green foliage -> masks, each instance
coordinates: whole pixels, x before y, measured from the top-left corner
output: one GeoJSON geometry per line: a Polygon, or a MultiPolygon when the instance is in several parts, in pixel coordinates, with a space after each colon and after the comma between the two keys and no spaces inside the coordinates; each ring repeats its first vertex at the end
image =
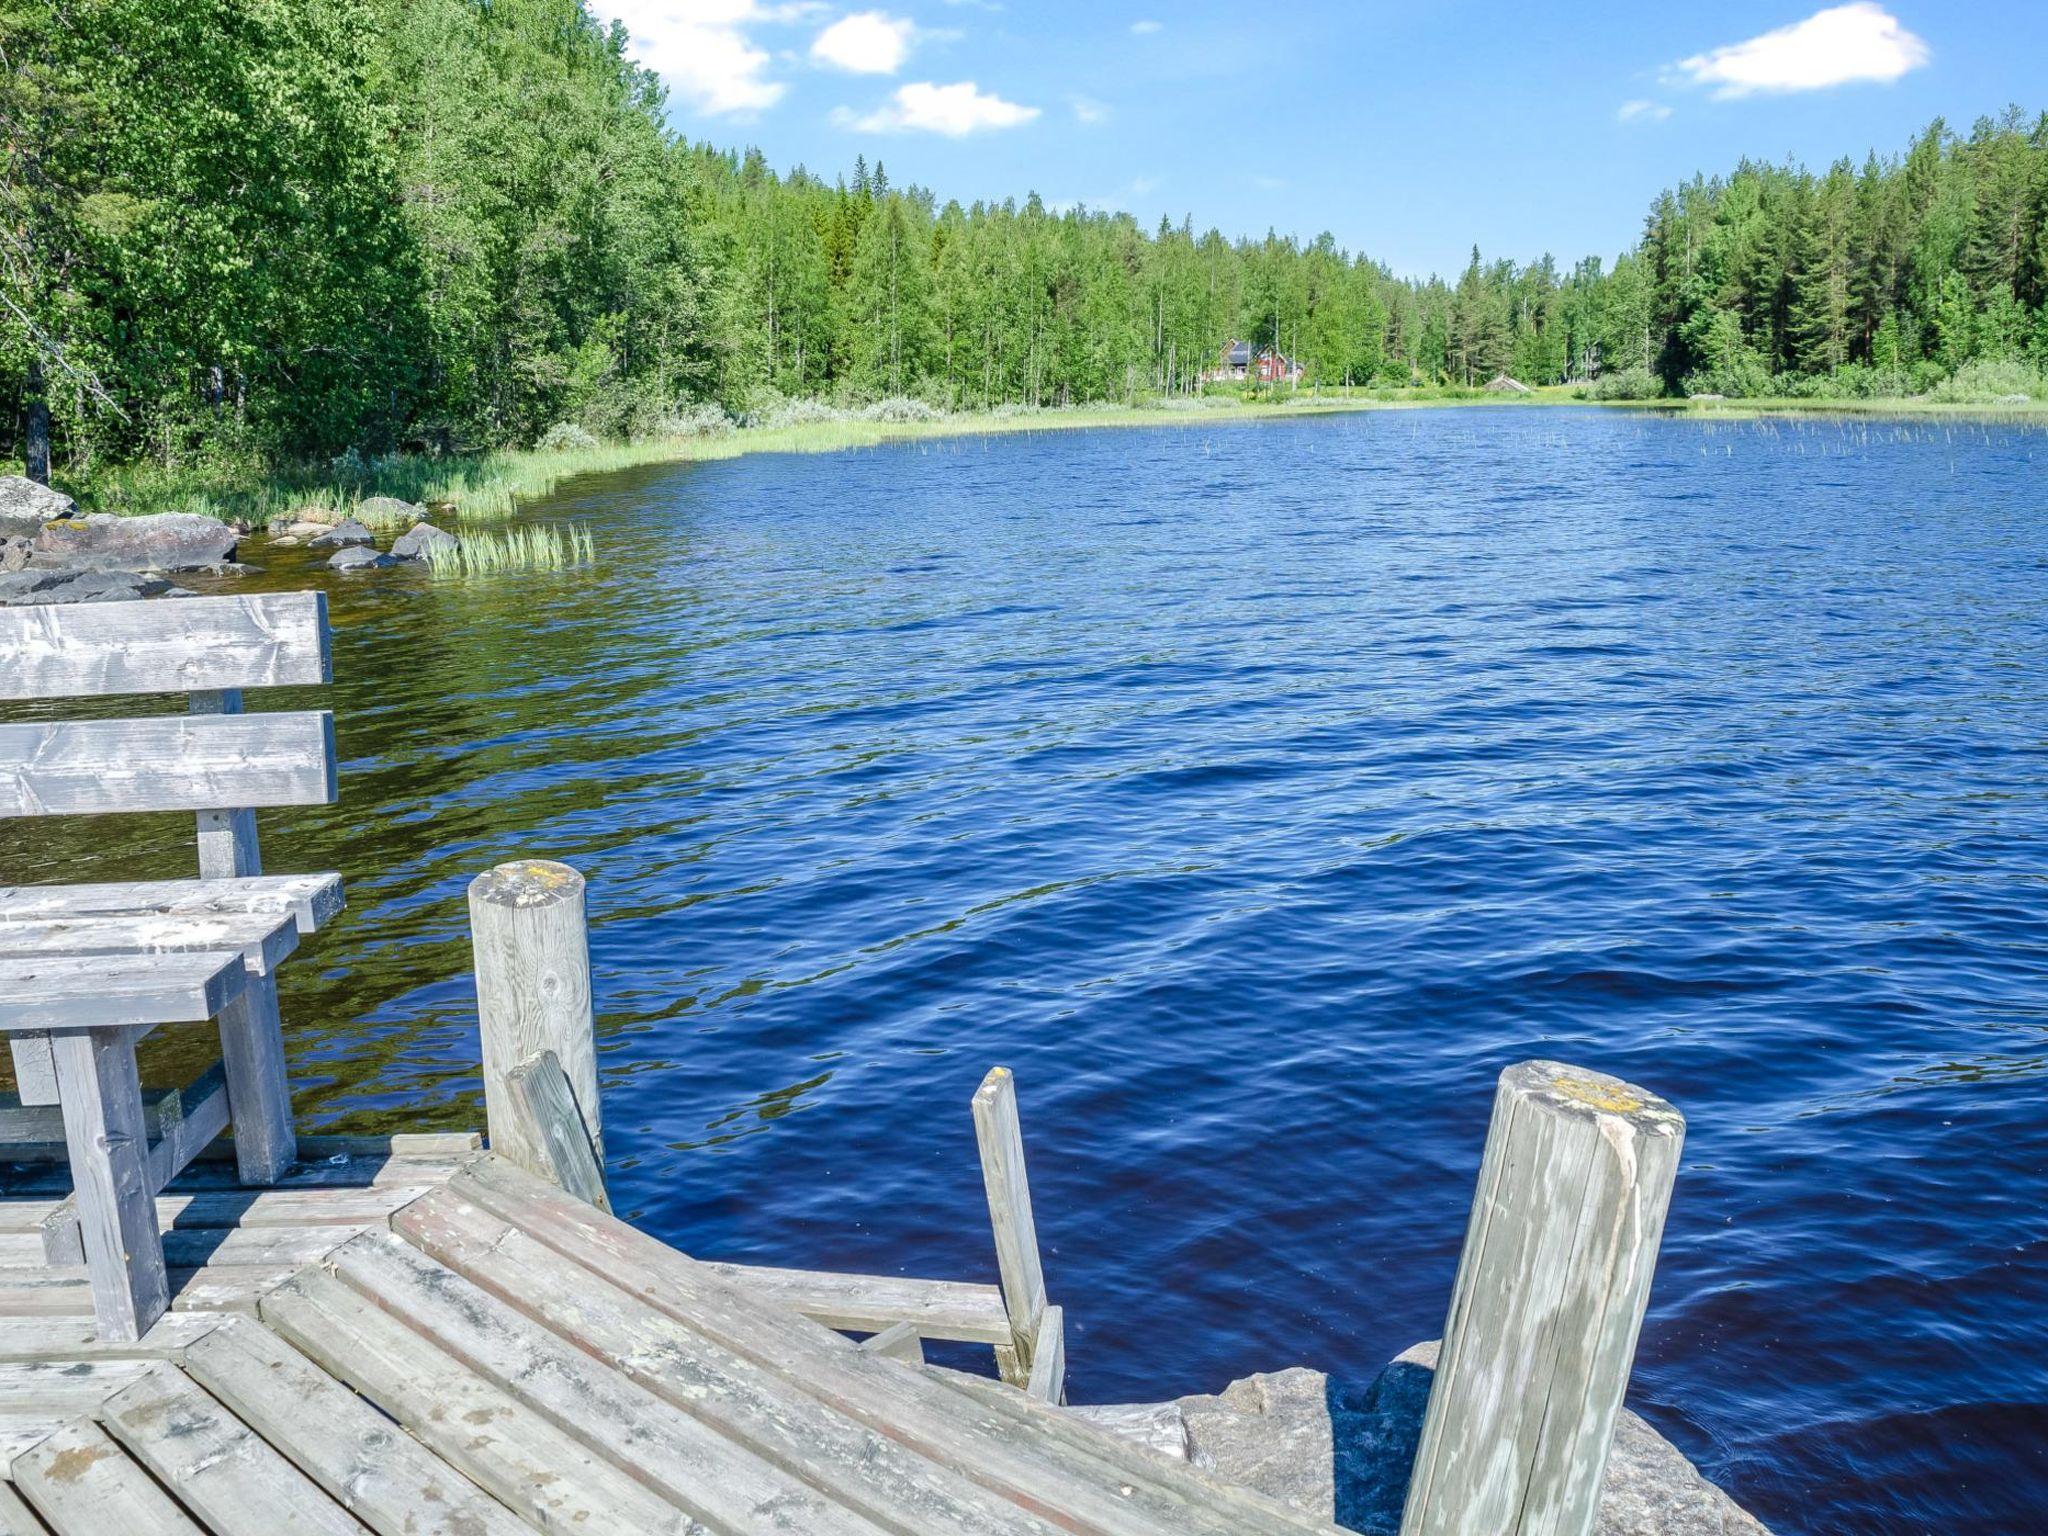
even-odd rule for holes
{"type": "Polygon", "coordinates": [[[427,552],[429,571],[436,577],[493,576],[555,570],[594,562],[594,546],[589,532],[583,526],[530,523],[499,530],[467,531],[456,544],[436,546],[427,552]]]}
{"type": "Polygon", "coordinates": [[[1979,365],[2048,366],[2048,125],[2010,112],[1960,137],[1936,122],[1900,156],[1825,170],[1752,162],[1659,195],[1637,245],[1610,265],[1472,257],[1454,281],[1402,279],[1328,236],[1245,239],[1038,200],[945,204],[863,162],[835,181],[674,137],[657,80],[626,58],[624,35],[571,0],[0,0],[0,456],[40,386],[54,414],[60,471],[108,505],[166,494],[261,499],[248,485],[441,499],[500,514],[562,465],[606,460],[606,444],[652,439],[720,453],[737,420],[823,442],[876,425],[933,425],[961,410],[1044,410],[1200,398],[1226,341],[1278,347],[1305,368],[1302,385],[1243,389],[1248,403],[1371,389],[1399,399],[1459,398],[1501,373],[1602,398],[1918,393],[1954,375],[1947,397],[1979,397],[1979,365]]]}

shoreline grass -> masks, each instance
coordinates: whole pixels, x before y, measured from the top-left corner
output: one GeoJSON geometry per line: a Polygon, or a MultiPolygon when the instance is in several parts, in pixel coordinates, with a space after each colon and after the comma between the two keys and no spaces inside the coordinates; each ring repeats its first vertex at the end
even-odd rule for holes
{"type": "Polygon", "coordinates": [[[1535,410],[1560,406],[1732,419],[1826,415],[2048,423],[2048,402],[1984,405],[1923,399],[1768,399],[1596,401],[1583,399],[1572,385],[1556,385],[1513,396],[1453,387],[1305,392],[1277,400],[1211,396],[1184,403],[956,413],[933,420],[890,421],[853,417],[783,426],[743,426],[721,434],[654,439],[551,451],[502,449],[457,456],[390,456],[339,472],[329,465],[164,468],[138,464],[117,468],[73,490],[88,509],[132,515],[163,511],[198,511],[257,525],[308,507],[355,512],[360,501],[386,496],[475,521],[505,519],[574,478],[660,464],[713,462],[759,453],[829,453],[910,441],[1137,426],[1192,428],[1290,420],[1325,414],[1472,406],[1535,410]]]}

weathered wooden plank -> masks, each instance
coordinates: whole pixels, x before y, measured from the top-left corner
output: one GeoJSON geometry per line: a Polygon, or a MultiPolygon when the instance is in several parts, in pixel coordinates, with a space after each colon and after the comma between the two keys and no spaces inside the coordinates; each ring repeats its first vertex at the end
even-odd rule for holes
{"type": "Polygon", "coordinates": [[[1549,1061],[1510,1066],[1499,1080],[1482,1166],[1401,1527],[1404,1536],[1444,1536],[1480,1530],[1507,1536],[1585,1536],[1593,1529],[1615,1419],[1625,1392],[1683,1139],[1684,1118],[1664,1100],[1617,1079],[1549,1061]]]}
{"type": "Polygon", "coordinates": [[[0,1403],[0,1467],[8,1464],[17,1456],[39,1444],[69,1421],[32,1412],[18,1413],[0,1403]]]}
{"type": "Polygon", "coordinates": [[[474,1205],[450,1198],[403,1220],[403,1236],[488,1293],[674,1405],[888,1529],[971,1536],[1052,1536],[1054,1528],[1041,1519],[834,1411],[807,1393],[631,1296],[474,1205]]]}
{"type": "Polygon", "coordinates": [[[369,1234],[329,1254],[322,1267],[600,1454],[631,1446],[634,1473],[679,1508],[720,1530],[798,1529],[817,1536],[870,1536],[878,1527],[826,1498],[784,1469],[621,1376],[391,1234],[369,1234]]]}
{"type": "Polygon", "coordinates": [[[331,1276],[308,1270],[277,1289],[262,1304],[262,1319],[303,1354],[368,1400],[456,1470],[540,1530],[566,1536],[709,1536],[704,1526],[622,1470],[331,1276]]]}
{"type": "Polygon", "coordinates": [[[234,1128],[233,1145],[239,1177],[250,1186],[269,1186],[290,1169],[298,1156],[276,981],[273,974],[250,975],[242,994],[221,1009],[218,1024],[229,1111],[234,1128]]]}
{"type": "Polygon", "coordinates": [[[487,1155],[395,1219],[395,1230],[416,1230],[428,1210],[458,1200],[476,1204],[539,1242],[863,1424],[1072,1530],[1167,1536],[1259,1536],[1306,1531],[1329,1536],[1331,1527],[1188,1469],[1163,1464],[1147,1452],[1015,1392],[1002,1392],[998,1403],[971,1402],[931,1375],[859,1354],[849,1340],[757,1300],[695,1261],[498,1159],[487,1155]]]}
{"type": "MultiPolygon", "coordinates": [[[[261,1296],[294,1274],[299,1266],[215,1265],[192,1268],[166,1268],[166,1283],[173,1309],[203,1312],[237,1311],[252,1312],[261,1296]]],[[[26,1269],[0,1269],[0,1316],[43,1318],[85,1318],[94,1316],[94,1298],[87,1270],[82,1266],[45,1266],[26,1269]]]]}
{"type": "Polygon", "coordinates": [[[0,1481],[0,1536],[49,1536],[49,1529],[8,1484],[0,1481]]]}
{"type": "Polygon", "coordinates": [[[1186,1422],[1177,1402],[1153,1404],[1079,1405],[1070,1407],[1065,1411],[1093,1425],[1179,1461],[1189,1460],[1190,1452],[1186,1422]]]}
{"type": "Polygon", "coordinates": [[[605,1160],[591,997],[584,878],[566,864],[530,859],[501,865],[471,881],[469,896],[489,1139],[494,1152],[546,1178],[546,1151],[517,1110],[518,1098],[509,1085],[510,1074],[538,1052],[552,1052],[559,1062],[600,1170],[605,1160]]]}
{"type": "Polygon", "coordinates": [[[991,1069],[972,1099],[972,1111],[1011,1335],[1007,1350],[997,1356],[1008,1381],[1022,1388],[1029,1380],[1040,1319],[1047,1302],[1027,1177],[1014,1078],[1006,1067],[991,1069]]]}
{"type": "Polygon", "coordinates": [[[279,712],[238,716],[164,716],[125,721],[87,720],[0,724],[0,817],[287,806],[333,803],[337,791],[332,714],[325,712],[279,712]]]}
{"type": "Polygon", "coordinates": [[[137,1341],[102,1340],[88,1318],[0,1316],[0,1359],[75,1361],[81,1359],[174,1359],[223,1320],[216,1314],[167,1312],[137,1341]]]}
{"type": "Polygon", "coordinates": [[[926,1338],[997,1345],[1011,1341],[1009,1317],[998,1286],[893,1276],[843,1274],[713,1262],[705,1267],[767,1303],[793,1310],[827,1327],[848,1332],[876,1332],[898,1323],[910,1323],[926,1338]]]}
{"type": "Polygon", "coordinates": [[[12,700],[121,694],[176,693],[216,689],[323,684],[332,680],[324,593],[293,592],[203,597],[172,603],[125,603],[13,608],[0,612],[0,699],[12,700]]]}
{"type": "MultiPolygon", "coordinates": [[[[52,1043],[82,1242],[99,1330],[109,1338],[134,1339],[153,1324],[168,1305],[168,1285],[155,1221],[141,1093],[132,1038],[121,1031],[53,1034],[52,1043]]],[[[230,961],[239,973],[239,958],[230,961]]]]}
{"type": "Polygon", "coordinates": [[[365,1528],[279,1453],[174,1367],[155,1363],[147,1375],[103,1404],[100,1415],[109,1433],[219,1536],[362,1536],[365,1528]]]}
{"type": "Polygon", "coordinates": [[[232,1319],[193,1347],[182,1362],[182,1370],[378,1536],[532,1536],[532,1529],[270,1330],[249,1319],[232,1319]]]}
{"type": "MultiPolygon", "coordinates": [[[[218,1063],[185,1089],[168,1092],[145,1104],[143,1126],[149,1140],[145,1166],[151,1193],[161,1190],[196,1153],[219,1136],[229,1123],[225,1081],[218,1063]]],[[[69,1150],[59,1125],[60,1139],[0,1144],[0,1155],[15,1162],[56,1162],[68,1160],[69,1150]]],[[[52,1129],[46,1122],[29,1119],[46,1111],[13,1109],[0,1113],[13,1122],[29,1121],[23,1131],[44,1136],[52,1129]]],[[[71,1248],[51,1235],[51,1260],[61,1263],[71,1248]]]]}
{"type": "MultiPolygon", "coordinates": [[[[199,873],[203,879],[249,878],[262,874],[258,833],[254,810],[241,808],[201,809],[196,816],[199,873]]],[[[244,712],[242,694],[239,688],[196,691],[188,699],[189,715],[239,715],[244,712]]]]}
{"type": "Polygon", "coordinates": [[[54,956],[20,960],[10,965],[7,989],[0,996],[0,1030],[50,1030],[105,1029],[209,1020],[245,986],[246,971],[240,954],[206,951],[162,956],[54,956]]]}
{"type": "Polygon", "coordinates": [[[66,1426],[14,1460],[11,1471],[15,1485],[58,1536],[206,1536],[141,1467],[101,1429],[87,1422],[66,1426]]]}
{"type": "Polygon", "coordinates": [[[920,1365],[925,1363],[921,1340],[915,1324],[901,1321],[861,1341],[857,1347],[860,1351],[880,1357],[920,1365]]]}
{"type": "Polygon", "coordinates": [[[164,1233],[162,1240],[167,1263],[174,1268],[245,1267],[293,1269],[317,1261],[349,1239],[373,1228],[367,1225],[316,1225],[300,1227],[176,1230],[164,1233]]]}
{"type": "Polygon", "coordinates": [[[43,1032],[11,1035],[8,1042],[15,1074],[19,1103],[32,1106],[54,1106],[57,1102],[54,1069],[48,1037],[43,1032]]]}
{"type": "Polygon", "coordinates": [[[110,1395],[131,1383],[151,1367],[146,1360],[89,1358],[55,1361],[0,1361],[0,1405],[12,1413],[45,1415],[54,1420],[92,1416],[110,1395]]]}
{"type": "Polygon", "coordinates": [[[326,873],[215,880],[178,880],[57,885],[0,886],[0,920],[15,921],[102,916],[153,915],[163,917],[221,918],[252,914],[290,914],[303,934],[314,932],[332,920],[343,908],[344,898],[340,875],[326,873]]]}
{"type": "MultiPolygon", "coordinates": [[[[33,1155],[25,1151],[21,1143],[49,1144],[57,1158],[64,1157],[61,1107],[17,1105],[0,1100],[0,1156],[10,1161],[23,1160],[33,1155]]],[[[225,1086],[223,1076],[211,1070],[183,1088],[153,1092],[145,1098],[144,1118],[146,1131],[153,1142],[174,1133],[193,1105],[225,1086]]],[[[0,1206],[0,1229],[5,1229],[5,1206],[0,1206]]]]}
{"type": "Polygon", "coordinates": [[[1065,1350],[1063,1308],[1048,1304],[1041,1314],[1039,1327],[1033,1346],[1031,1371],[1025,1389],[1030,1397],[1049,1404],[1058,1405],[1064,1401],[1065,1350]]]}
{"type": "Polygon", "coordinates": [[[543,1050],[516,1066],[506,1079],[507,1110],[519,1124],[518,1142],[534,1158],[531,1170],[571,1194],[606,1211],[611,1210],[601,1166],[572,1089],[560,1062],[553,1050],[543,1050]]]}
{"type": "Polygon", "coordinates": [[[115,955],[189,951],[240,951],[249,970],[259,974],[268,973],[294,951],[298,941],[298,927],[290,913],[171,915],[150,912],[52,917],[10,918],[0,911],[0,966],[43,955],[115,955]]]}
{"type": "MultiPolygon", "coordinates": [[[[314,1189],[278,1187],[255,1190],[201,1190],[159,1194],[155,1203],[160,1230],[329,1226],[386,1226],[392,1213],[428,1191],[430,1183],[377,1185],[361,1188],[314,1189]]],[[[35,1235],[66,1203],[59,1198],[0,1201],[0,1235],[35,1235]]]]}

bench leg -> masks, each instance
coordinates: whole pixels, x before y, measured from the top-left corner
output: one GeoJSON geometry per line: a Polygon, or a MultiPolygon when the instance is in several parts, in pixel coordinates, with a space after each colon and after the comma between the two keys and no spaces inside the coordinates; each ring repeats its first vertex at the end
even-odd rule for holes
{"type": "Polygon", "coordinates": [[[98,1330],[105,1340],[134,1341],[150,1328],[169,1306],[167,1275],[148,1170],[144,1112],[132,1034],[124,1030],[58,1032],[50,1038],[77,1204],[79,1231],[89,1275],[98,1330]]]}
{"type": "Polygon", "coordinates": [[[242,995],[220,1012],[219,1026],[239,1178],[246,1185],[270,1185],[291,1168],[297,1154],[275,976],[251,974],[242,995]]]}
{"type": "Polygon", "coordinates": [[[9,1042],[16,1079],[19,1102],[23,1105],[50,1105],[58,1103],[49,1035],[45,1033],[12,1035],[9,1042]]]}

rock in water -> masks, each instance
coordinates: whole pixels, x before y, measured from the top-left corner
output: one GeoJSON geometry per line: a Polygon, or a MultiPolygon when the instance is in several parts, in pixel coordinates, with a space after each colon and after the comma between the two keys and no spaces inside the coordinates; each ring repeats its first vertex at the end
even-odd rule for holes
{"type": "MultiPolygon", "coordinates": [[[[1434,1373],[1438,1343],[1417,1345],[1396,1358],[1354,1402],[1339,1396],[1333,1407],[1337,1522],[1369,1536],[1397,1534],[1434,1373]]],[[[1769,1530],[1704,1478],[1682,1453],[1639,1416],[1625,1408],[1618,1414],[1594,1536],[1770,1536],[1769,1530]]]]}
{"type": "Polygon", "coordinates": [[[424,507],[393,497],[379,496],[365,499],[358,503],[357,511],[360,516],[387,519],[393,522],[404,520],[420,521],[424,516],[424,507]]]}
{"type": "Polygon", "coordinates": [[[130,571],[33,568],[0,575],[0,605],[14,606],[131,600],[156,597],[176,597],[196,595],[162,578],[130,571]]]}
{"type": "Polygon", "coordinates": [[[367,546],[373,544],[374,538],[371,530],[360,521],[348,520],[310,538],[310,547],[367,546]]]}
{"type": "Polygon", "coordinates": [[[72,498],[23,476],[0,476],[0,535],[34,537],[46,523],[75,517],[77,509],[72,498]]]}
{"type": "Polygon", "coordinates": [[[1217,1395],[1184,1397],[1176,1401],[1185,1427],[1190,1462],[1220,1478],[1279,1500],[1323,1521],[1334,1518],[1332,1423],[1327,1401],[1327,1378],[1318,1371],[1297,1367],[1235,1381],[1217,1395]]]}
{"type": "Polygon", "coordinates": [[[392,557],[363,545],[352,544],[337,551],[327,562],[331,569],[352,572],[386,568],[397,563],[392,557]]]}
{"type": "Polygon", "coordinates": [[[129,518],[100,514],[44,524],[35,537],[40,564],[58,562],[78,569],[184,571],[218,566],[233,560],[237,543],[236,532],[217,519],[196,514],[170,513],[129,518]]]}
{"type": "Polygon", "coordinates": [[[460,548],[460,540],[438,527],[423,522],[417,524],[393,543],[390,552],[395,558],[413,560],[427,560],[436,550],[460,548]]]}

